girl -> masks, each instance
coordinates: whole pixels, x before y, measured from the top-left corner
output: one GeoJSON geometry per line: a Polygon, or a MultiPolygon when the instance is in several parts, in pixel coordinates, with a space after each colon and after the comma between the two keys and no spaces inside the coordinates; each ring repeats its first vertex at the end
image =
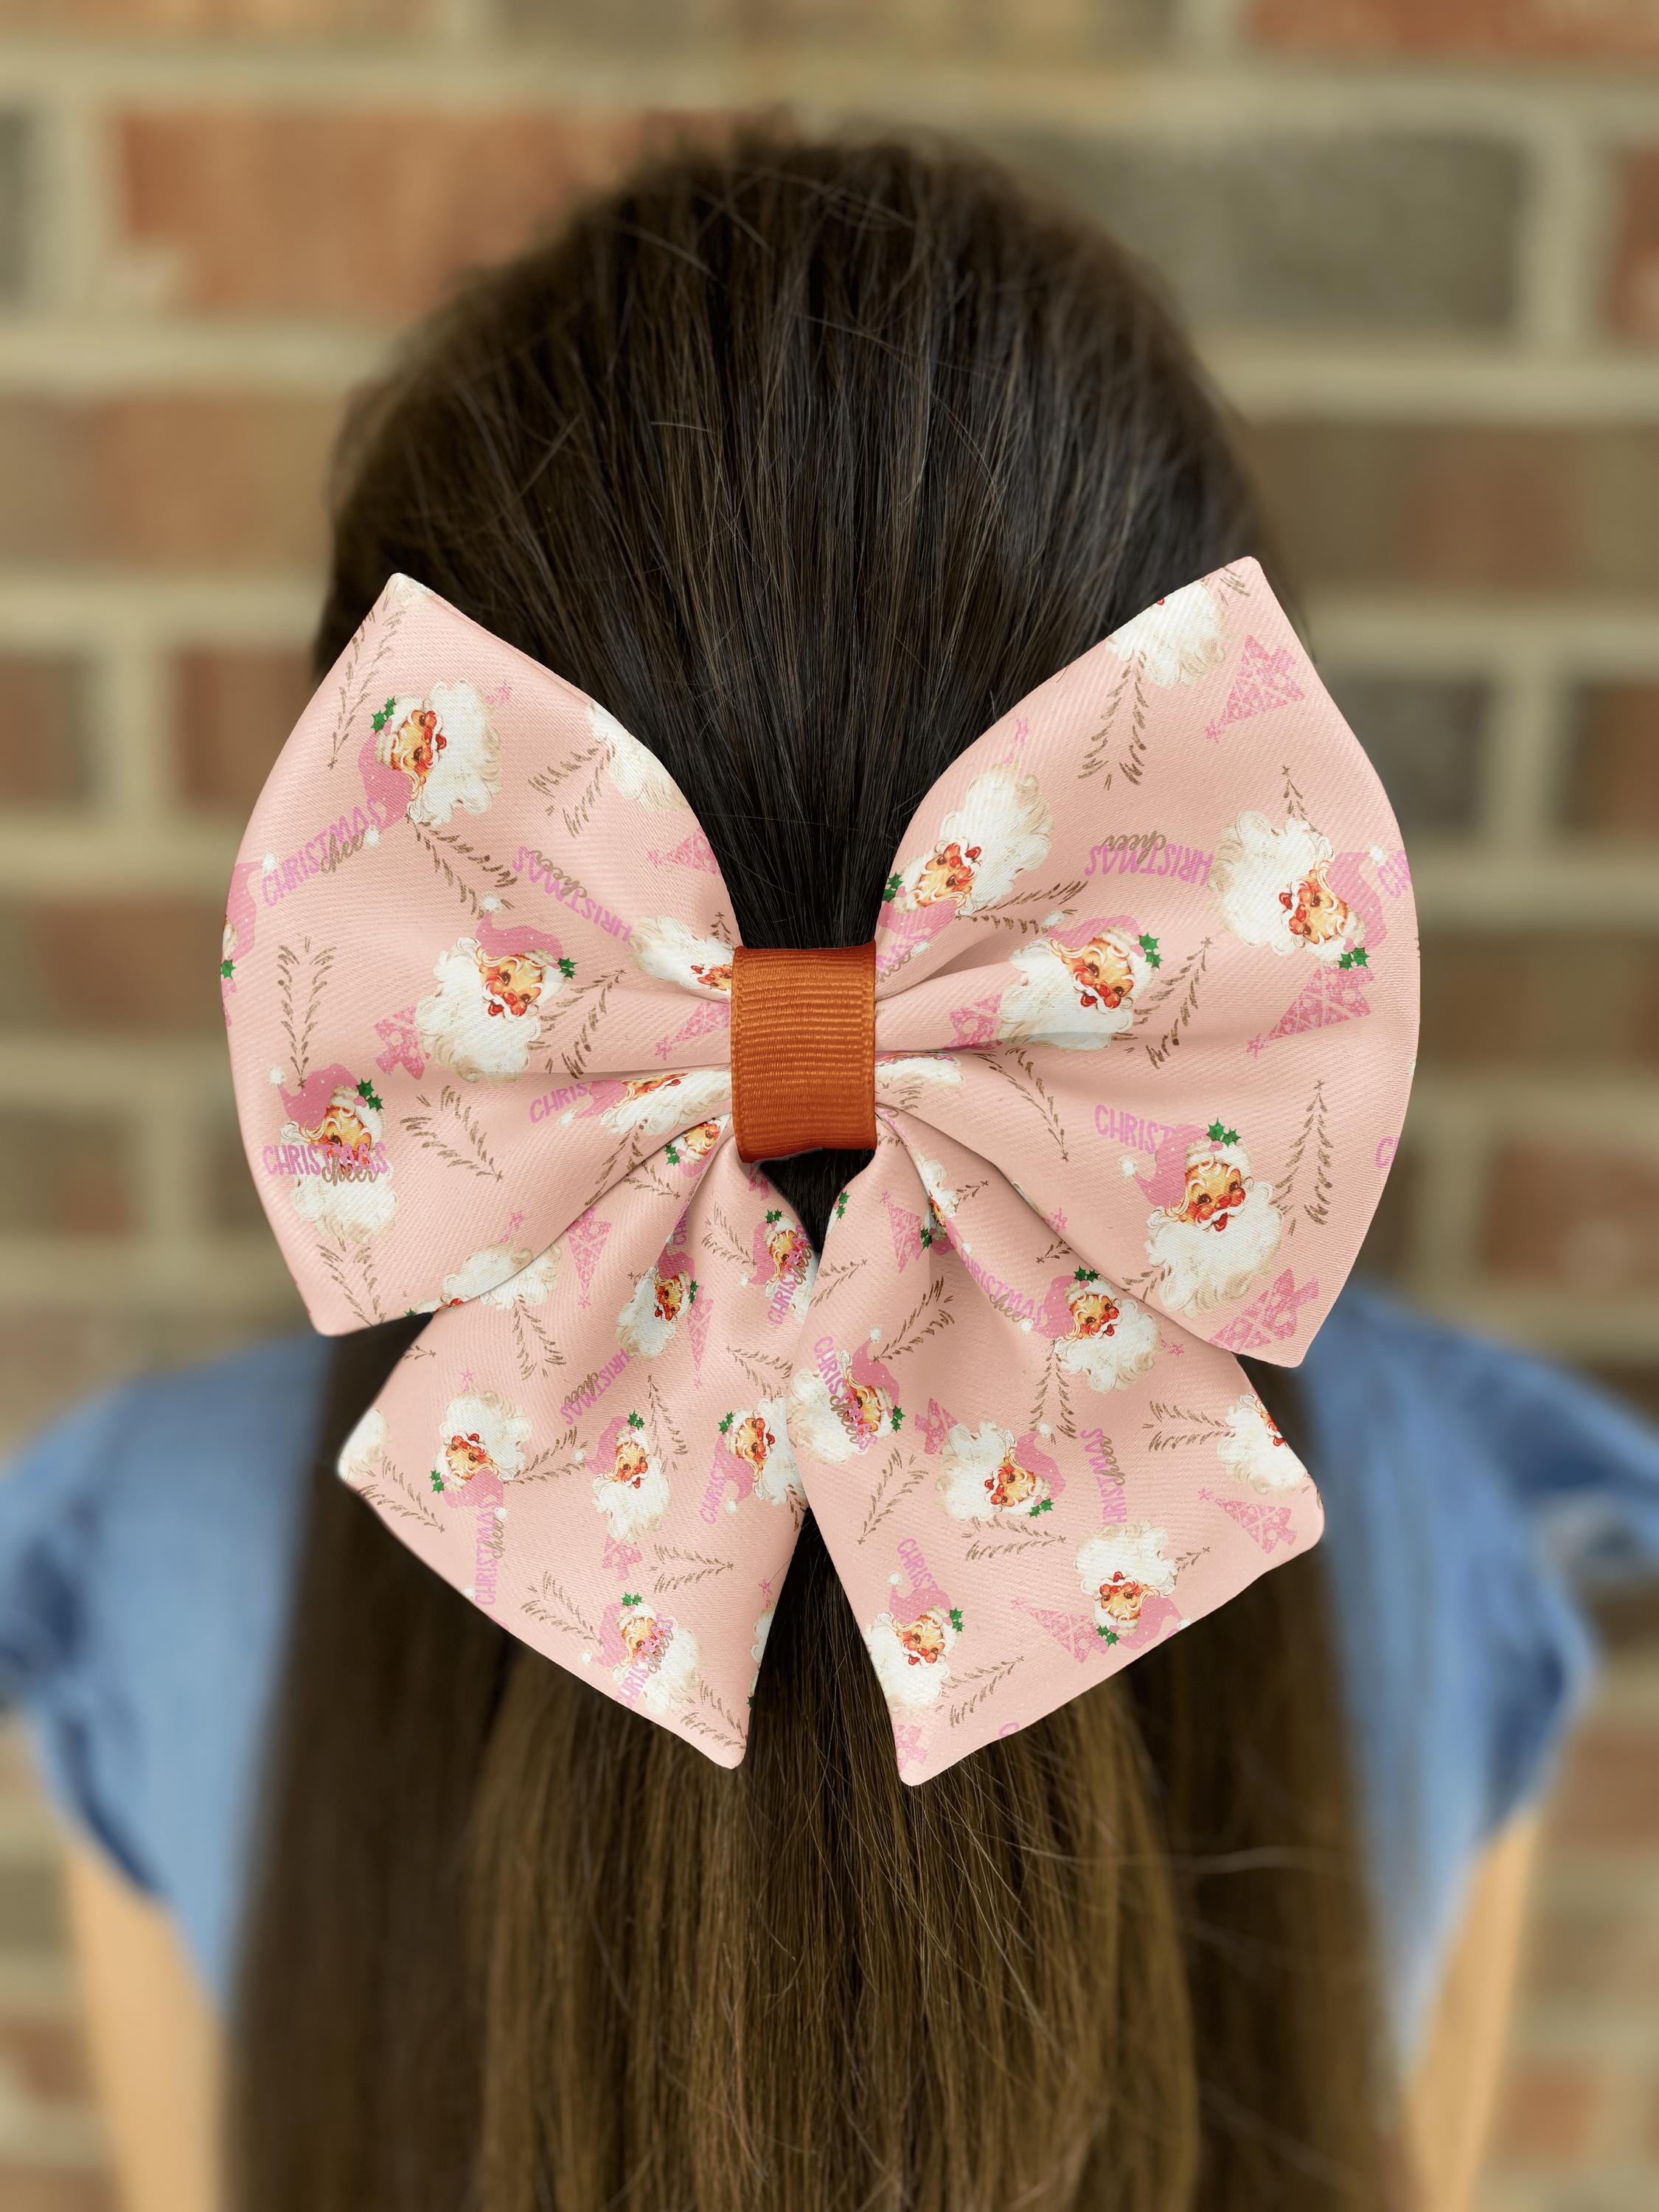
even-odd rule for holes
{"type": "MultiPolygon", "coordinates": [[[[1455,2203],[1491,2081],[1492,2037],[1428,2041],[1427,2007],[1478,1853],[1532,1796],[1582,1656],[1575,1621],[1534,1559],[1492,1424],[1524,1389],[1613,1465],[1640,1461],[1635,1430],[1536,1370],[1437,1336],[1350,1292],[1303,1370],[1308,1403],[1259,1376],[1326,1487],[1328,1541],[1086,1696],[914,1790],[899,1783],[881,1685],[809,1517],[765,1637],[747,1761],[726,1772],[518,1644],[422,1567],[332,1475],[334,1460],[418,1322],[338,1341],[295,1340],[125,1395],[59,1429],[0,1497],[0,1659],[34,1714],[49,1774],[98,1849],[76,1858],[92,2001],[132,2204],[177,2212],[520,2212],[696,2206],[700,2212],[1245,2212],[1389,2203],[1414,2160],[1435,2207],[1455,2203]],[[142,2033],[100,1996],[124,1944],[149,1960],[142,2033]],[[1401,2069],[1439,2083],[1454,2124],[1413,2132],[1402,2116],[1401,2069]],[[223,2021],[212,2027],[137,1887],[163,1901],[223,2021]],[[222,2174],[210,2166],[212,2051],[228,2064],[222,2174]]],[[[316,663],[329,665],[392,572],[406,572],[593,696],[645,742],[707,829],[749,945],[857,945],[869,937],[896,838],[939,772],[1007,707],[1164,592],[1262,546],[1262,529],[1215,403],[1146,278],[1107,238],[959,155],[754,140],[669,160],[578,216],[555,242],[471,282],[414,340],[348,425],[316,663]]],[[[771,1170],[816,1243],[855,1158],[816,1153],[771,1170]]],[[[392,763],[433,782],[416,739],[392,763]]]]}

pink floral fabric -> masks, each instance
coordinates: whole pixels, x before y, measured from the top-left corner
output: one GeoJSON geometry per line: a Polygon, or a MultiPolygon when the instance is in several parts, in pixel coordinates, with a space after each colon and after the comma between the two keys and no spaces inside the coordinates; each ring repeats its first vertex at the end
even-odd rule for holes
{"type": "Polygon", "coordinates": [[[923,802],[894,860],[877,927],[878,1152],[838,1200],[821,1260],[762,1170],[741,1164],[730,1133],[729,1012],[734,923],[716,860],[690,805],[658,762],[608,712],[408,579],[394,577],[285,745],[252,821],[234,876],[222,971],[240,1112],[254,1178],[317,1327],[342,1333],[415,1310],[434,1316],[348,1442],[339,1471],[421,1557],[517,1637],[728,1765],[741,1759],[767,1632],[805,1506],[817,1516],[891,1712],[901,1771],[916,1782],[1081,1692],[1318,1537],[1317,1494],[1232,1356],[1298,1362],[1352,1263],[1393,1156],[1410,1085],[1418,957],[1409,872],[1384,795],[1253,562],[1175,591],[1033,693],[958,758],[923,802]]]}

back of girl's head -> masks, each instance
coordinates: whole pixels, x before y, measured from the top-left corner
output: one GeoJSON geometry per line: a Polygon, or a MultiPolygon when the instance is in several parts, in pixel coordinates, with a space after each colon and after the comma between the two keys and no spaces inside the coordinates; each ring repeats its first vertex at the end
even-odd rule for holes
{"type": "MultiPolygon", "coordinates": [[[[777,1607],[744,1766],[727,1773],[523,1650],[422,1568],[329,1478],[319,1479],[273,1780],[267,1865],[248,1940],[232,2125],[243,2212],[696,2206],[700,2212],[1048,2212],[1381,2201],[1360,1913],[1315,1560],[1283,1570],[1121,1677],[914,1790],[898,1782],[886,1711],[853,1620],[809,1521],[777,1607]]],[[[763,141],[672,158],[577,216],[555,242],[469,284],[358,410],[345,443],[319,664],[331,662],[392,571],[404,570],[604,703],[665,763],[713,842],[744,943],[809,945],[868,939],[890,857],[915,805],[945,765],[1021,696],[1159,595],[1260,544],[1249,501],[1212,403],[1146,280],[1109,240],[963,155],[763,141]]],[[[341,1352],[323,1462],[407,1336],[387,1331],[341,1352]]],[[[815,1237],[855,1159],[813,1153],[769,1170],[815,1237]]]]}

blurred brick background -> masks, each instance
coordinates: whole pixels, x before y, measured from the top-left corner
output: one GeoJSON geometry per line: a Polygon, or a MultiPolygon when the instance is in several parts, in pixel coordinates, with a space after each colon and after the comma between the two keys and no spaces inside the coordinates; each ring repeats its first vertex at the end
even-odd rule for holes
{"type": "MultiPolygon", "coordinates": [[[[509,249],[564,200],[689,117],[757,106],[948,127],[1002,149],[1073,191],[1169,271],[1248,433],[1330,678],[1389,783],[1416,860],[1427,957],[1424,1060],[1404,1157],[1371,1255],[1422,1301],[1593,1364],[1621,1389],[1659,1400],[1659,0],[0,0],[0,1419],[15,1435],[87,1383],[242,1339],[295,1313],[234,1143],[215,984],[223,885],[240,820],[300,701],[322,533],[319,486],[342,395],[460,264],[509,249]]],[[[1634,1614],[1558,1800],[1508,2097],[1482,2212],[1624,2212],[1659,2197],[1659,1641],[1634,1614]]],[[[108,2204],[79,2060],[45,1820],[13,1737],[0,1742],[0,2209],[88,2212],[108,2204]]]]}

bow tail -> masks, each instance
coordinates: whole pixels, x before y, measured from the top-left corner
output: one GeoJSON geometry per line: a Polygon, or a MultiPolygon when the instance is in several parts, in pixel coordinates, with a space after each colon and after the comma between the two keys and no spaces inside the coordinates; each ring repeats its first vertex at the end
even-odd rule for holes
{"type": "Polygon", "coordinates": [[[1316,1540],[1322,1521],[1316,1492],[1233,1358],[1156,1316],[1091,1269],[988,1162],[908,1115],[884,1114],[881,1141],[829,1239],[791,1389],[789,1421],[808,1496],[857,1617],[891,1713],[902,1772],[916,1782],[1058,1707],[1316,1540]]]}
{"type": "Polygon", "coordinates": [[[340,1474],[428,1564],[509,1632],[599,1691],[658,1722],[726,1766],[742,1759],[759,1652],[805,1509],[782,1414],[789,1352],[810,1290],[810,1255],[787,1210],[723,1140],[708,1158],[690,1160],[675,1146],[641,1165],[517,1277],[440,1311],[399,1364],[341,1455],[340,1474]]]}

